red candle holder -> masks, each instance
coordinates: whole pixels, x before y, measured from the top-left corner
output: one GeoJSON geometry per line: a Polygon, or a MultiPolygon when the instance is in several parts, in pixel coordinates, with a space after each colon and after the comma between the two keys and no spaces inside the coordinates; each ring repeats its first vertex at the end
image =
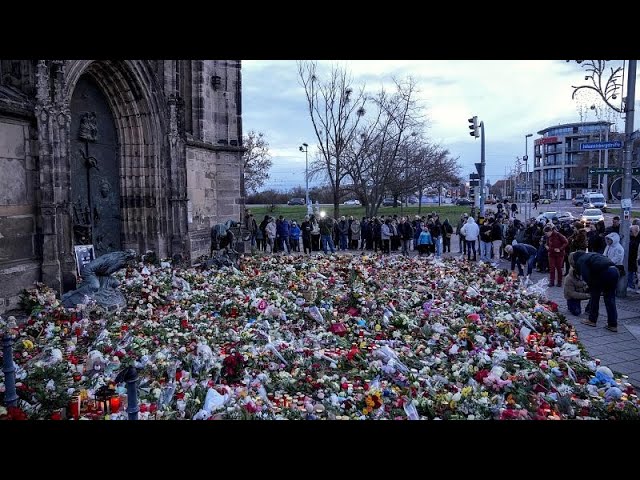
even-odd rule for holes
{"type": "Polygon", "coordinates": [[[70,415],[73,419],[78,420],[80,415],[81,401],[81,399],[79,395],[78,395],[71,397],[69,404],[69,411],[70,415]]]}
{"type": "Polygon", "coordinates": [[[119,412],[121,406],[121,402],[120,397],[119,395],[115,395],[110,398],[110,403],[111,413],[115,413],[119,412]]]}

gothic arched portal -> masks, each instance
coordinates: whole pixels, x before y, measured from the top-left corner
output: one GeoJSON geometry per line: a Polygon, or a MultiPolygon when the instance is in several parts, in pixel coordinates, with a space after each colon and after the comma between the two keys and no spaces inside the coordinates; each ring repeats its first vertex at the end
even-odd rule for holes
{"type": "Polygon", "coordinates": [[[88,75],[83,75],[77,82],[70,102],[71,118],[70,145],[71,209],[74,240],[75,244],[93,244],[97,256],[113,251],[121,249],[120,179],[118,138],[113,114],[102,91],[88,75]]]}

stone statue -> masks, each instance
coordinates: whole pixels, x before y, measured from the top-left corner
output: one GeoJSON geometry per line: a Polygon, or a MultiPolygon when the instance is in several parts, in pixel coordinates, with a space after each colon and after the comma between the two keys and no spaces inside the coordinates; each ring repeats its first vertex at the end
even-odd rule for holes
{"type": "Polygon", "coordinates": [[[119,281],[110,276],[125,266],[128,262],[136,257],[136,253],[132,250],[111,252],[101,256],[84,266],[81,272],[82,281],[79,287],[75,290],[68,292],[62,296],[62,305],[68,308],[72,308],[79,304],[85,304],[92,300],[108,310],[126,306],[126,300],[120,291],[118,291],[119,281]]]}

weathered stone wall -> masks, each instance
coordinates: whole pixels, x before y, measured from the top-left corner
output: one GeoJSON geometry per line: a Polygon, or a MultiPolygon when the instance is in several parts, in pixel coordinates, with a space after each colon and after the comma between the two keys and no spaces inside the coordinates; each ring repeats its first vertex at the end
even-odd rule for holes
{"type": "Polygon", "coordinates": [[[210,227],[218,223],[224,223],[227,219],[240,220],[241,202],[239,191],[240,178],[239,152],[217,151],[202,147],[188,146],[187,151],[187,196],[189,200],[189,213],[188,217],[191,255],[193,262],[199,257],[209,253],[210,245],[210,227]]]}
{"type": "Polygon", "coordinates": [[[20,292],[40,278],[40,270],[39,265],[35,258],[37,254],[35,206],[36,162],[33,156],[34,144],[31,139],[31,130],[28,122],[0,116],[0,313],[17,306],[20,292]]]}
{"type": "Polygon", "coordinates": [[[210,245],[210,227],[218,223],[222,223],[229,219],[240,221],[243,207],[240,188],[242,171],[241,122],[241,89],[240,62],[235,60],[214,60],[202,62],[202,72],[193,76],[193,91],[202,98],[202,102],[196,102],[201,108],[201,133],[196,141],[187,142],[187,194],[189,201],[189,213],[188,217],[191,257],[193,262],[201,256],[209,253],[210,245]]]}
{"type": "Polygon", "coordinates": [[[14,306],[22,289],[39,280],[60,291],[75,278],[71,211],[68,186],[71,173],[70,150],[72,113],[69,107],[76,83],[82,75],[89,75],[105,94],[113,112],[118,134],[120,171],[120,212],[122,219],[122,248],[153,249],[160,257],[182,254],[194,261],[210,251],[210,226],[228,219],[240,220],[243,207],[240,188],[242,170],[241,65],[239,60],[192,60],[188,61],[116,60],[2,60],[0,64],[0,312],[14,306]]]}
{"type": "Polygon", "coordinates": [[[203,141],[215,145],[225,145],[238,146],[240,134],[238,114],[240,71],[239,61],[233,60],[214,60],[203,62],[202,91],[204,99],[203,106],[203,141]]]}

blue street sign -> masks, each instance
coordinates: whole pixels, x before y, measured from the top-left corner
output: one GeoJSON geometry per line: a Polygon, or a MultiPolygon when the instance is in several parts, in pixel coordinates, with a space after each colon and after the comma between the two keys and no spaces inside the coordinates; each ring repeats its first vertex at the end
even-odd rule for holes
{"type": "Polygon", "coordinates": [[[622,141],[611,141],[609,142],[595,142],[581,143],[580,148],[582,150],[592,150],[613,149],[617,149],[622,148],[622,141]]]}

